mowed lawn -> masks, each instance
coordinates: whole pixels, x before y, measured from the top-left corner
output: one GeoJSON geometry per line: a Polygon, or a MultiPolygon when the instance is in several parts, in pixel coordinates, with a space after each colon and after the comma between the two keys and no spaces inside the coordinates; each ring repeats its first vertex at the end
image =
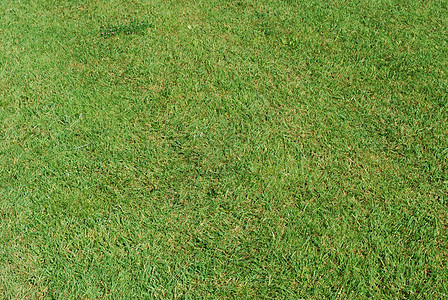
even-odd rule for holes
{"type": "Polygon", "coordinates": [[[7,299],[114,299],[118,298],[197,299],[266,299],[429,298],[448,298],[448,1],[343,0],[162,0],[1,0],[0,5],[0,297],[7,299]]]}

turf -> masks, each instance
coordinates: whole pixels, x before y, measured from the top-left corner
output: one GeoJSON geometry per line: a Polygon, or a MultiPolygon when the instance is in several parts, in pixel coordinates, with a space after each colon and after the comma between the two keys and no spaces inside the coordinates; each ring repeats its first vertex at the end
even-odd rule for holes
{"type": "Polygon", "coordinates": [[[0,9],[0,297],[4,298],[85,298],[265,299],[378,298],[445,298],[448,292],[448,1],[360,0],[356,1],[232,0],[163,1],[1,0],[0,9]]]}

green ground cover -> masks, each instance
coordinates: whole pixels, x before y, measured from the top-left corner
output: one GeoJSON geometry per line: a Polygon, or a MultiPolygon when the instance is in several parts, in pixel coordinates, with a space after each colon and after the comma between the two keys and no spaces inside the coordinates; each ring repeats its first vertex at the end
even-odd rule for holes
{"type": "Polygon", "coordinates": [[[356,1],[230,0],[165,1],[1,0],[0,9],[0,297],[4,298],[230,298],[448,298],[448,1],[360,0],[356,1]]]}

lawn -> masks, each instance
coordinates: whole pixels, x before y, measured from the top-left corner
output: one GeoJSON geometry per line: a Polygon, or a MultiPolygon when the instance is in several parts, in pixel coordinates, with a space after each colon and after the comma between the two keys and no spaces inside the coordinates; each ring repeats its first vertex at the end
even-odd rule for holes
{"type": "Polygon", "coordinates": [[[323,1],[311,0],[103,0],[1,0],[0,13],[0,297],[7,299],[93,299],[102,298],[211,299],[446,298],[448,294],[448,1],[392,0],[323,1]]]}

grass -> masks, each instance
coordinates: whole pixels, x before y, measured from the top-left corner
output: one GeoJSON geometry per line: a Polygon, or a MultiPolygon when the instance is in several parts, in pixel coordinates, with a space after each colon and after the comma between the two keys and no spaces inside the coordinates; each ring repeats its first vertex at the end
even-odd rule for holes
{"type": "Polygon", "coordinates": [[[391,0],[357,1],[228,0],[166,1],[4,0],[0,2],[0,290],[1,298],[262,298],[339,298],[446,298],[448,294],[448,30],[448,3],[444,1],[391,0]],[[117,32],[104,39],[104,28],[117,32]]]}

